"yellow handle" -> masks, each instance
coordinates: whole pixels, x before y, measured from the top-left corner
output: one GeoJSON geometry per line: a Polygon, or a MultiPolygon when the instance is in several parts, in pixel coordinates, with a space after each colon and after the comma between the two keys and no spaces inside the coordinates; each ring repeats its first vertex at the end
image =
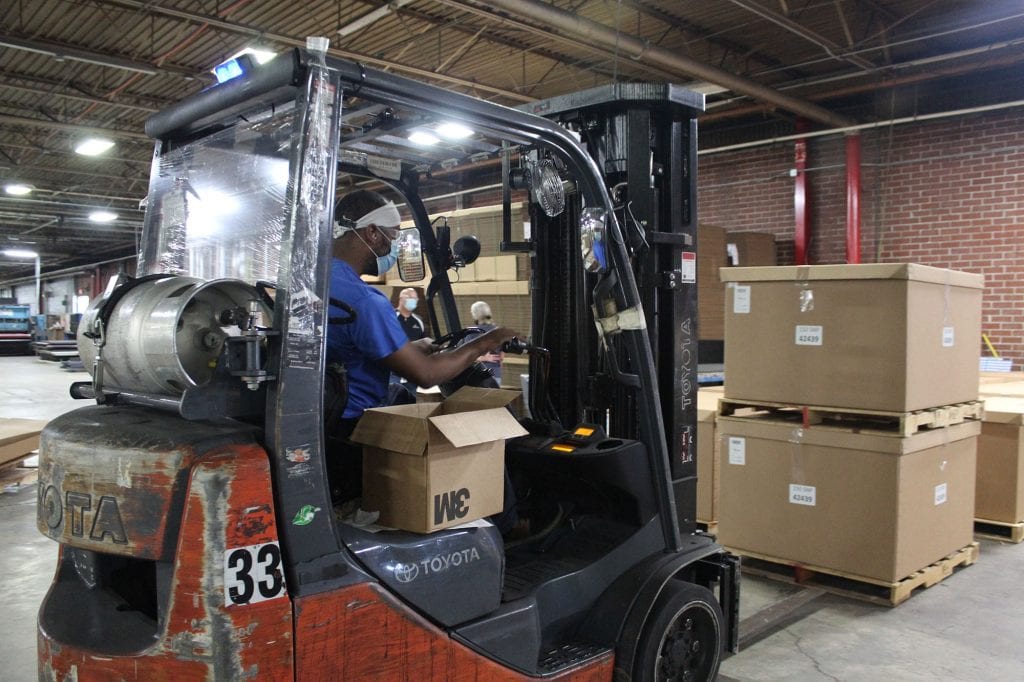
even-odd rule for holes
{"type": "Polygon", "coordinates": [[[1000,359],[1000,356],[992,344],[987,335],[983,333],[982,337],[988,349],[994,358],[1000,359]]]}

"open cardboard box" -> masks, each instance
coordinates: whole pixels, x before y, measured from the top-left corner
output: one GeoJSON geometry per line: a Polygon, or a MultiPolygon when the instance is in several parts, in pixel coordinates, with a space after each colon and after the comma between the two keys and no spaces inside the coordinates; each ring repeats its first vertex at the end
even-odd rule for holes
{"type": "Polygon", "coordinates": [[[464,387],[442,402],[420,403],[366,410],[351,438],[364,445],[363,464],[363,509],[380,512],[380,524],[415,532],[430,532],[498,513],[502,510],[504,486],[504,439],[528,434],[505,407],[520,395],[513,391],[464,387]]]}

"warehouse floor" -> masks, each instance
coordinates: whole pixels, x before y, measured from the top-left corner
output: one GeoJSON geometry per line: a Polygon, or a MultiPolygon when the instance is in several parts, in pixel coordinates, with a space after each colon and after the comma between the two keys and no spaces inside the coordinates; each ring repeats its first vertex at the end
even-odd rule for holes
{"type": "MultiPolygon", "coordinates": [[[[1019,643],[1019,633],[1024,627],[1024,600],[1018,580],[1024,560],[1024,546],[982,541],[979,561],[931,588],[919,592],[894,610],[826,594],[806,604],[784,629],[778,629],[723,663],[720,680],[1001,680],[1024,679],[1024,652],[1019,643]]],[[[4,604],[0,667],[2,679],[13,682],[36,680],[35,613],[48,585],[56,561],[56,545],[35,530],[35,489],[33,485],[0,496],[0,531],[8,549],[0,554],[0,590],[4,604]]],[[[0,357],[0,417],[47,419],[86,403],[66,397],[69,383],[88,379],[85,373],[64,371],[55,365],[24,357],[0,357]]],[[[744,576],[740,619],[745,619],[801,589],[744,576]]]]}

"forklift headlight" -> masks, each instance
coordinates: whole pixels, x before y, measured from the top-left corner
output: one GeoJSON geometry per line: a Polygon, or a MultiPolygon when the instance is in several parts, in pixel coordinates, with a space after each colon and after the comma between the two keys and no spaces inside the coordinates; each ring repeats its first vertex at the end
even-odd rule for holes
{"type": "Polygon", "coordinates": [[[580,241],[583,264],[586,271],[598,273],[606,271],[608,267],[606,244],[606,211],[602,208],[583,208],[580,220],[580,241]]]}

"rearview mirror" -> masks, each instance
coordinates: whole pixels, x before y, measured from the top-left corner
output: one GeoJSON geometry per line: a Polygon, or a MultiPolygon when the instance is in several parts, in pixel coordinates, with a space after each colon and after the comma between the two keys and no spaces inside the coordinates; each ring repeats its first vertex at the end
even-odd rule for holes
{"type": "Polygon", "coordinates": [[[412,227],[401,230],[397,238],[398,246],[398,269],[401,280],[405,282],[417,282],[422,280],[426,277],[423,253],[418,228],[412,227]]]}
{"type": "Polygon", "coordinates": [[[604,272],[608,267],[608,261],[606,249],[606,214],[603,208],[584,208],[580,218],[580,243],[584,269],[589,272],[604,272]]]}
{"type": "Polygon", "coordinates": [[[477,237],[471,235],[469,236],[463,236],[456,240],[452,247],[452,251],[455,258],[455,266],[459,267],[473,263],[479,256],[481,249],[480,243],[477,237]]]}

